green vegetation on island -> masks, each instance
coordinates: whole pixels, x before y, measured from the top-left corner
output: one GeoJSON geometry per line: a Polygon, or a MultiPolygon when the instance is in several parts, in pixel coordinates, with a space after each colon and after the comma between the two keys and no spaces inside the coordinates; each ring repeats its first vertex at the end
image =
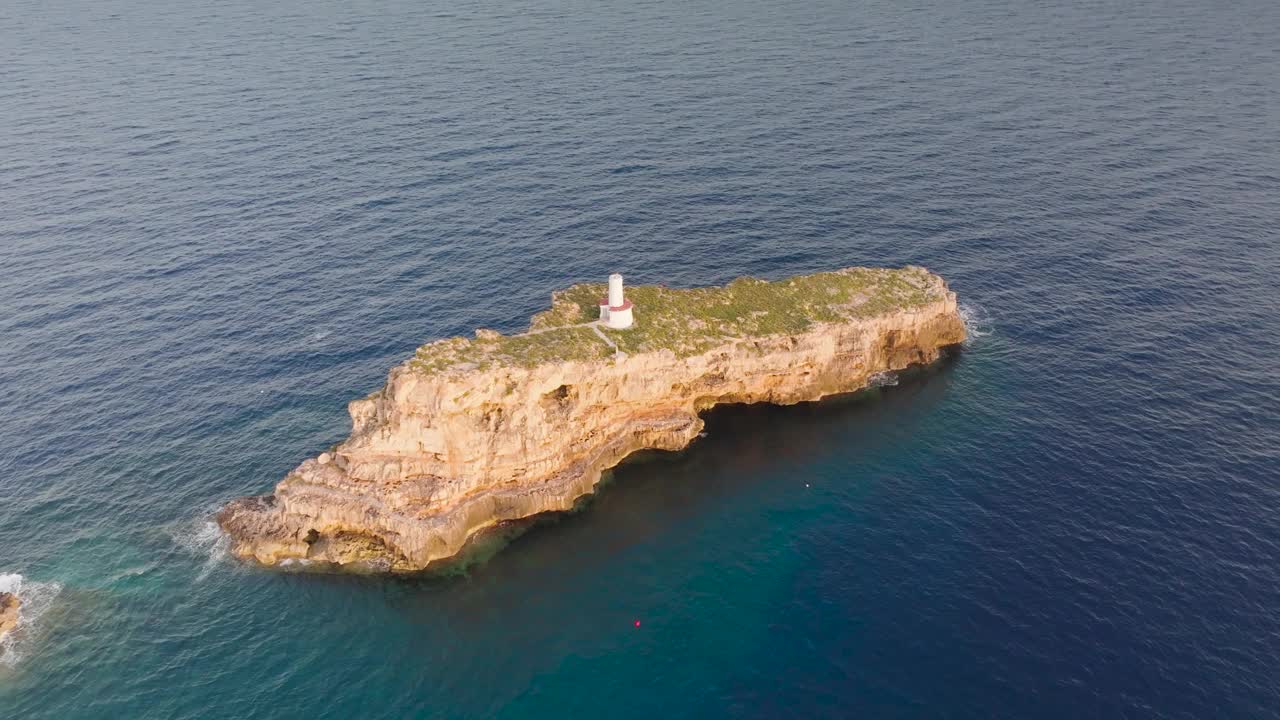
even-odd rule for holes
{"type": "Polygon", "coordinates": [[[599,301],[606,293],[605,283],[579,284],[553,294],[553,307],[533,317],[528,333],[508,336],[481,329],[475,339],[456,337],[421,346],[409,364],[419,372],[468,371],[497,364],[531,366],[551,361],[586,361],[610,359],[614,352],[598,333],[603,333],[622,351],[630,354],[668,350],[681,357],[693,356],[734,339],[800,333],[817,323],[872,317],[890,311],[923,305],[941,299],[942,283],[921,267],[896,269],[854,268],[768,281],[743,276],[722,287],[680,289],[654,285],[629,286],[625,294],[634,305],[635,325],[622,331],[589,324],[599,317],[599,301]]]}

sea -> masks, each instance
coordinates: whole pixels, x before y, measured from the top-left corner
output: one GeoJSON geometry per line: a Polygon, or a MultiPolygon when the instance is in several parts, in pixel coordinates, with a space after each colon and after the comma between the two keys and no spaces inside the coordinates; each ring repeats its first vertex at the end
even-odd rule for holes
{"type": "Polygon", "coordinates": [[[25,597],[23,624],[0,645],[0,719],[791,718],[1280,718],[1280,4],[1270,0],[307,0],[254,1],[0,0],[0,585],[25,597]],[[964,309],[970,339],[941,364],[881,378],[871,390],[808,405],[718,407],[687,451],[633,456],[572,512],[510,526],[446,568],[404,578],[267,571],[233,561],[210,516],[230,498],[267,492],[293,467],[349,434],[346,402],[371,392],[422,343],[486,327],[519,332],[557,288],[622,272],[630,283],[719,284],[743,275],[772,279],[847,266],[923,265],[946,277],[964,309]]]}

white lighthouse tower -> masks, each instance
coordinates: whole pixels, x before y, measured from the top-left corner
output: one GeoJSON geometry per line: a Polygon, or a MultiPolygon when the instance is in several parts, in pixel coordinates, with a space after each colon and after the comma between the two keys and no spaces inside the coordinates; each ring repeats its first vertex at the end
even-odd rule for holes
{"type": "Polygon", "coordinates": [[[608,327],[615,329],[624,329],[629,327],[633,324],[632,303],[624,298],[623,283],[623,278],[621,274],[615,273],[609,276],[608,296],[600,301],[600,321],[608,327]]]}

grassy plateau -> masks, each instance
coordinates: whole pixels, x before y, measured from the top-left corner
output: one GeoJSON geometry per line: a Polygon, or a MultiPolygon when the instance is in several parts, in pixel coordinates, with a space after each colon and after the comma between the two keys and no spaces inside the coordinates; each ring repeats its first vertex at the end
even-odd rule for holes
{"type": "MultiPolygon", "coordinates": [[[[681,358],[699,354],[733,339],[802,333],[817,323],[871,317],[940,300],[943,287],[923,268],[910,267],[899,269],[853,268],[770,281],[747,277],[739,278],[722,287],[672,288],[656,285],[629,286],[626,297],[634,303],[635,325],[623,331],[599,327],[622,351],[630,354],[669,350],[681,358]]],[[[532,366],[551,361],[604,361],[614,353],[589,324],[599,317],[598,303],[607,291],[605,283],[579,284],[553,294],[551,309],[534,315],[528,333],[506,336],[482,329],[474,339],[458,337],[433,342],[419,348],[409,365],[422,373],[466,372],[496,365],[532,366]]]]}

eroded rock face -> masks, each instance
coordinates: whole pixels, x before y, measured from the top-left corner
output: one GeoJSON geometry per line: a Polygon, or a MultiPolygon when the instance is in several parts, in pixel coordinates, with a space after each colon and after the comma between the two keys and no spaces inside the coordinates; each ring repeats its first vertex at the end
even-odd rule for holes
{"type": "MultiPolygon", "coordinates": [[[[801,333],[736,338],[692,357],[678,357],[671,351],[646,352],[602,360],[546,362],[529,367],[497,365],[459,373],[423,373],[407,363],[392,370],[383,390],[348,405],[354,426],[350,437],[330,452],[304,462],[277,485],[272,495],[242,498],[227,505],[217,516],[237,556],[271,566],[299,559],[381,570],[412,571],[456,554],[472,534],[501,521],[572,508],[575,499],[591,491],[604,470],[641,449],[681,450],[703,429],[698,412],[719,403],[798,403],[865,388],[873,374],[937,360],[943,350],[962,341],[966,333],[953,296],[939,277],[920,271],[932,286],[934,301],[844,321],[817,323],[801,333]]],[[[636,325],[644,322],[643,307],[636,306],[636,325]]]]}
{"type": "Polygon", "coordinates": [[[21,604],[17,595],[13,593],[5,592],[0,592],[0,638],[17,627],[19,619],[20,607],[21,604]]]}

